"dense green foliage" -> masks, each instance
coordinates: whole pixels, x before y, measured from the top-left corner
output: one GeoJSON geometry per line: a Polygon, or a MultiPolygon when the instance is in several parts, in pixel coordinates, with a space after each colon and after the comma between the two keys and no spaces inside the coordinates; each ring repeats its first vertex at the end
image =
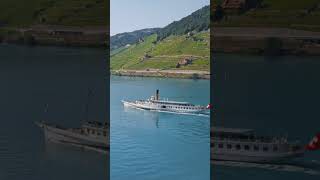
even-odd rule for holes
{"type": "Polygon", "coordinates": [[[0,0],[0,26],[5,26],[3,25],[20,27],[21,26],[28,26],[32,24],[52,24],[57,25],[90,26],[97,26],[108,25],[109,17],[109,5],[107,0],[24,0],[0,0]]]}
{"type": "Polygon", "coordinates": [[[111,36],[110,43],[111,41],[111,47],[110,45],[111,51],[112,51],[127,45],[128,44],[134,44],[140,40],[138,39],[142,39],[146,36],[148,36],[155,33],[160,29],[158,28],[152,28],[148,29],[144,29],[131,32],[122,33],[111,36]]]}
{"type": "Polygon", "coordinates": [[[210,6],[206,6],[196,11],[190,15],[181,19],[181,20],[173,22],[167,26],[161,29],[158,34],[158,40],[164,39],[165,38],[171,35],[182,35],[192,31],[200,32],[201,31],[206,30],[210,28],[210,6]]]}

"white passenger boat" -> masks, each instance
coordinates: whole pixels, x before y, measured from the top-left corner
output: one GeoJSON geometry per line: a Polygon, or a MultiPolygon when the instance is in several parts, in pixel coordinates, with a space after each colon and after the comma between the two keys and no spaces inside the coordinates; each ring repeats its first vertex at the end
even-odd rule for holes
{"type": "Polygon", "coordinates": [[[65,144],[75,146],[100,152],[105,153],[109,153],[109,126],[107,123],[103,123],[95,121],[90,121],[92,122],[86,121],[88,122],[83,123],[80,128],[66,128],[56,125],[43,122],[37,122],[36,124],[43,129],[46,140],[52,142],[65,144]]]}
{"type": "Polygon", "coordinates": [[[287,138],[281,137],[257,136],[253,130],[248,129],[244,129],[222,128],[215,127],[211,129],[211,160],[222,161],[229,161],[246,162],[261,163],[280,162],[290,160],[290,159],[302,156],[306,150],[315,150],[320,149],[320,135],[317,135],[307,146],[303,146],[298,142],[289,142],[287,138]]]}
{"type": "Polygon", "coordinates": [[[207,111],[210,109],[210,105],[206,106],[196,105],[186,102],[163,100],[160,99],[159,90],[157,90],[155,96],[151,96],[149,99],[145,100],[128,101],[122,100],[124,106],[127,106],[140,109],[148,110],[152,110],[169,112],[190,113],[199,113],[207,111]]]}

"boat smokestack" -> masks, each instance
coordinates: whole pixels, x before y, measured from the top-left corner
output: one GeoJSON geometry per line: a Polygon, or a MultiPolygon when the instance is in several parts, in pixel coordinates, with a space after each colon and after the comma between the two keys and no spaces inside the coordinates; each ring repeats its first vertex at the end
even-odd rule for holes
{"type": "Polygon", "coordinates": [[[159,100],[160,98],[159,94],[159,90],[157,88],[156,93],[156,97],[155,95],[156,100],[159,100]]]}

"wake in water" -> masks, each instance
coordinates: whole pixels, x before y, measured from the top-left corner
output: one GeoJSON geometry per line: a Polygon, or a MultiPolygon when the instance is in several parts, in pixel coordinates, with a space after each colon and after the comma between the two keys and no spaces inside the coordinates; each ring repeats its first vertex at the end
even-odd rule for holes
{"type": "Polygon", "coordinates": [[[315,168],[320,166],[319,162],[314,162],[311,164],[296,163],[288,164],[282,164],[256,163],[243,162],[225,161],[221,161],[211,160],[211,164],[213,165],[226,166],[233,167],[252,168],[259,168],[268,170],[272,170],[290,172],[300,172],[312,175],[320,175],[320,169],[315,168]]]}

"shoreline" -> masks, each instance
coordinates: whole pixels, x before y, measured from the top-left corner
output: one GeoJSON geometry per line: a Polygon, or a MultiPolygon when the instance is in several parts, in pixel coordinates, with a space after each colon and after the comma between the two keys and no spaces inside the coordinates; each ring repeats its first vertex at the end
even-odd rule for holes
{"type": "Polygon", "coordinates": [[[34,25],[26,28],[4,27],[0,27],[0,43],[27,45],[53,46],[79,47],[105,48],[109,46],[109,42],[107,42],[109,38],[109,30],[107,26],[86,26],[82,27],[70,26],[46,25],[34,25]]]}
{"type": "Polygon", "coordinates": [[[211,75],[210,72],[206,71],[190,70],[111,70],[111,75],[120,76],[142,77],[154,77],[169,78],[188,79],[202,79],[209,80],[211,75]]]}
{"type": "Polygon", "coordinates": [[[315,56],[320,55],[320,32],[316,32],[310,31],[300,30],[285,28],[275,28],[253,27],[215,27],[212,32],[212,36],[214,37],[212,52],[217,53],[239,53],[257,55],[261,54],[272,55],[310,55],[315,56]]]}

